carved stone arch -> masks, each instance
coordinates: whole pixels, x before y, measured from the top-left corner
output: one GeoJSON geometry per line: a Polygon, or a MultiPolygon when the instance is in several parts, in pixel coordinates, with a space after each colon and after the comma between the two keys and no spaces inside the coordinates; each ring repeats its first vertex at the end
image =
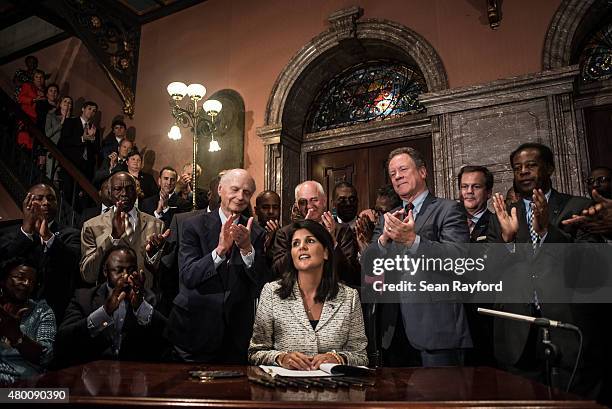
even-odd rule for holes
{"type": "MultiPolygon", "coordinates": [[[[425,80],[428,92],[440,91],[448,88],[448,78],[441,59],[433,47],[421,35],[398,23],[380,19],[357,20],[363,14],[360,8],[355,7],[333,13],[329,18],[330,28],[315,37],[297,52],[278,76],[268,101],[264,118],[264,126],[258,128],[257,132],[265,146],[264,187],[280,193],[283,215],[286,220],[290,210],[288,204],[293,203],[293,189],[305,175],[304,128],[309,110],[320,89],[339,73],[352,66],[369,60],[384,59],[397,60],[418,68],[425,80]]],[[[363,143],[367,138],[353,135],[346,140],[346,145],[363,143]]],[[[308,151],[318,149],[309,141],[308,151]]],[[[390,139],[400,134],[399,130],[395,134],[382,137],[390,139]]],[[[424,115],[415,115],[420,121],[424,115]]],[[[337,141],[340,133],[333,135],[337,141]]],[[[419,130],[423,131],[421,123],[419,130]]]]}
{"type": "Polygon", "coordinates": [[[563,0],[556,12],[549,26],[545,39],[542,58],[542,62],[543,70],[547,70],[567,66],[576,63],[576,49],[584,38],[593,28],[598,23],[597,20],[605,14],[601,12],[604,8],[610,7],[606,3],[596,0],[563,0]]]}

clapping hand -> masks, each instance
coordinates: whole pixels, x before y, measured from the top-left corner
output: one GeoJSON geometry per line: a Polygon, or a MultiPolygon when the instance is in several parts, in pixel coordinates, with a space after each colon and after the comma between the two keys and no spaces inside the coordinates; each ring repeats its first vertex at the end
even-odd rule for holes
{"type": "Polygon", "coordinates": [[[414,217],[411,209],[406,216],[404,209],[402,209],[391,213],[389,212],[384,214],[385,225],[383,234],[381,236],[381,241],[384,246],[389,240],[404,244],[410,247],[414,242],[416,238],[414,217]]]}
{"type": "Polygon", "coordinates": [[[239,214],[232,214],[226,221],[222,226],[219,236],[219,240],[217,248],[215,250],[218,256],[222,257],[229,252],[234,242],[232,237],[230,233],[232,224],[239,216],[239,214]]]}
{"type": "Polygon", "coordinates": [[[549,210],[548,203],[542,190],[543,189],[534,189],[533,191],[532,202],[534,205],[532,209],[533,215],[533,227],[536,233],[541,237],[545,235],[548,229],[549,221],[549,210]]]}
{"type": "Polygon", "coordinates": [[[612,232],[612,199],[607,199],[602,196],[595,190],[593,190],[592,194],[595,204],[585,209],[583,209],[579,215],[574,215],[568,219],[561,222],[565,225],[575,225],[592,233],[599,234],[608,234],[612,232]]]}
{"type": "Polygon", "coordinates": [[[14,314],[9,311],[8,305],[0,307],[0,336],[6,337],[9,341],[13,343],[23,336],[20,327],[22,317],[30,310],[27,308],[23,308],[19,310],[14,314]]]}
{"type": "MultiPolygon", "coordinates": [[[[330,234],[331,235],[334,242],[334,246],[336,243],[336,236],[337,224],[331,212],[327,211],[322,214],[321,220],[322,219],[323,224],[330,234]]],[[[308,219],[310,214],[312,210],[309,210],[306,219],[308,219]]]]}
{"type": "Polygon", "coordinates": [[[242,225],[238,224],[232,224],[229,231],[231,237],[233,241],[241,251],[244,254],[248,253],[252,251],[252,246],[250,238],[251,230],[253,221],[253,217],[249,217],[246,227],[242,225]]]}
{"type": "Polygon", "coordinates": [[[126,294],[125,288],[128,283],[129,274],[122,274],[117,281],[117,282],[111,293],[107,299],[103,307],[106,313],[111,316],[118,307],[123,300],[127,297],[127,292],[126,294]]]}
{"type": "Polygon", "coordinates": [[[264,245],[265,252],[269,249],[272,244],[272,238],[274,237],[274,233],[279,229],[280,229],[280,225],[278,220],[268,220],[265,227],[266,233],[266,237],[264,245]]]}
{"type": "Polygon", "coordinates": [[[144,273],[142,269],[139,271],[137,271],[128,276],[127,282],[130,286],[130,290],[127,297],[133,309],[133,311],[137,311],[141,304],[144,298],[143,290],[145,279],[144,273]]]}
{"type": "Polygon", "coordinates": [[[95,141],[96,132],[96,128],[95,125],[91,124],[85,128],[85,131],[83,136],[84,140],[89,141],[95,141]]]}
{"type": "Polygon", "coordinates": [[[146,244],[145,249],[146,252],[149,257],[153,257],[163,246],[168,238],[171,234],[171,229],[166,229],[163,234],[154,234],[149,237],[146,244]]]}
{"type": "Polygon", "coordinates": [[[493,196],[493,205],[496,216],[499,222],[503,241],[507,243],[514,241],[519,228],[519,224],[516,209],[516,207],[512,207],[510,214],[508,214],[504,198],[501,193],[495,193],[493,196]]]}
{"type": "Polygon", "coordinates": [[[116,209],[112,219],[112,231],[111,235],[113,239],[120,239],[125,232],[126,226],[125,220],[128,214],[123,212],[124,202],[122,201],[117,201],[116,205],[116,209]]]}
{"type": "Polygon", "coordinates": [[[118,156],[117,152],[112,152],[108,157],[110,162],[109,165],[109,170],[112,170],[117,164],[118,160],[118,156]]]}

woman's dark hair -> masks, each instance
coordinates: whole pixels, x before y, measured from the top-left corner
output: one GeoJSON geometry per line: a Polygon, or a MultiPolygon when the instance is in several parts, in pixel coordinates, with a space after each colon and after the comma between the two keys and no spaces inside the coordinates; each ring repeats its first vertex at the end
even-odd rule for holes
{"type": "Polygon", "coordinates": [[[11,271],[16,267],[20,265],[28,266],[32,268],[36,271],[37,269],[35,265],[28,259],[24,257],[20,256],[16,256],[8,259],[0,263],[0,281],[4,281],[8,276],[11,271]]]}
{"type": "Polygon", "coordinates": [[[300,229],[306,229],[320,242],[327,251],[328,255],[328,259],[324,262],[322,278],[317,290],[315,297],[316,302],[321,303],[328,299],[334,299],[339,291],[338,279],[334,267],[333,253],[334,249],[333,239],[327,229],[320,224],[311,220],[303,220],[294,223],[291,227],[288,237],[289,246],[286,257],[286,263],[287,267],[280,281],[280,287],[277,292],[281,299],[286,299],[293,293],[293,289],[297,280],[297,270],[293,262],[291,251],[293,237],[296,231],[300,229]]]}

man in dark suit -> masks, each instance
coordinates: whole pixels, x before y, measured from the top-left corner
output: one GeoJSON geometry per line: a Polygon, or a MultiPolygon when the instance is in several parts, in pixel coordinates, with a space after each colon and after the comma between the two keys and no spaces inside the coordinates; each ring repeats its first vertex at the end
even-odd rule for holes
{"type": "Polygon", "coordinates": [[[102,271],[106,281],[94,288],[77,290],[66,312],[66,316],[59,328],[56,338],[56,352],[59,365],[70,365],[102,359],[113,359],[137,361],[159,361],[165,346],[162,334],[167,320],[160,313],[154,310],[155,296],[144,288],[144,273],[138,270],[136,253],[130,247],[122,245],[110,248],[103,256],[102,271]]]}
{"type": "Polygon", "coordinates": [[[266,236],[264,245],[264,249],[266,256],[266,261],[269,269],[272,269],[273,259],[273,246],[276,233],[280,228],[280,196],[275,192],[271,190],[264,190],[256,198],[256,203],[254,210],[257,217],[257,222],[266,232],[266,236]]]}
{"type": "MultiPolygon", "coordinates": [[[[336,241],[334,259],[335,267],[340,279],[345,283],[358,286],[361,282],[360,271],[356,238],[350,227],[346,224],[337,224],[331,213],[327,209],[327,197],[322,186],[319,182],[310,180],[303,182],[296,187],[295,191],[296,201],[294,205],[294,217],[300,219],[309,219],[314,220],[324,225],[336,241]]],[[[273,272],[275,277],[280,277],[286,269],[286,256],[290,249],[289,237],[291,229],[291,224],[277,230],[273,250],[273,272]]]]}
{"type": "Polygon", "coordinates": [[[126,137],[126,133],[127,127],[124,121],[120,119],[115,119],[112,123],[111,128],[111,132],[102,140],[101,145],[101,152],[100,154],[102,158],[106,158],[113,153],[115,153],[118,151],[121,141],[126,137]]]}
{"type": "MultiPolygon", "coordinates": [[[[98,109],[96,102],[88,101],[83,104],[80,117],[68,118],[64,121],[58,143],[58,148],[64,155],[68,159],[73,163],[88,180],[93,181],[94,169],[96,162],[100,144],[100,137],[96,126],[92,123],[98,109]]],[[[73,181],[69,174],[62,169],[61,175],[64,185],[64,191],[68,200],[72,200],[73,188],[73,181]]]]}
{"type": "Polygon", "coordinates": [[[128,171],[127,162],[128,155],[134,148],[133,142],[126,138],[123,138],[119,144],[117,150],[112,152],[108,155],[102,157],[102,163],[99,169],[95,173],[93,181],[94,185],[100,185],[102,181],[107,179],[112,174],[121,171],[128,171]]]}
{"type": "Polygon", "coordinates": [[[169,318],[167,337],[174,346],[174,359],[192,362],[246,363],[248,346],[252,332],[255,300],[267,278],[263,248],[265,233],[251,218],[247,219],[241,214],[247,207],[255,188],[255,182],[244,169],[232,169],[223,175],[218,188],[222,206],[216,211],[197,215],[185,221],[179,252],[179,292],[174,301],[174,307],[169,318]]]}
{"type": "MultiPolygon", "coordinates": [[[[489,224],[491,217],[496,217],[487,208],[487,202],[491,198],[494,181],[493,175],[486,167],[469,165],[461,168],[458,177],[458,184],[460,195],[460,200],[466,210],[468,226],[470,230],[470,243],[485,243],[489,224]]],[[[477,366],[483,365],[488,366],[495,366],[495,361],[493,351],[493,321],[491,317],[477,313],[477,308],[492,308],[493,304],[475,303],[465,304],[472,339],[475,347],[467,353],[466,364],[477,366]]],[[[470,246],[469,253],[472,259],[482,257],[486,251],[486,246],[470,246]]]]}
{"type": "MultiPolygon", "coordinates": [[[[511,153],[510,160],[514,174],[514,185],[522,199],[507,208],[500,193],[495,194],[493,202],[496,214],[491,223],[487,241],[508,244],[509,259],[504,263],[516,265],[516,271],[528,271],[541,285],[536,285],[532,279],[526,282],[534,287],[527,290],[533,295],[530,303],[508,303],[495,305],[497,309],[532,316],[542,316],[574,324],[581,328],[584,335],[584,355],[573,385],[574,392],[587,396],[594,396],[598,388],[601,374],[602,341],[605,337],[595,325],[603,308],[595,305],[566,303],[558,304],[545,302],[551,289],[564,284],[564,254],[556,254],[551,258],[547,252],[539,250],[541,246],[553,243],[591,243],[602,242],[601,238],[574,226],[564,225],[563,221],[578,213],[590,203],[588,199],[561,193],[552,188],[551,176],[554,171],[554,159],[552,151],[547,146],[537,143],[524,143],[511,153]],[[528,243],[524,247],[518,243],[528,243]]],[[[541,335],[537,328],[518,322],[494,319],[495,356],[502,365],[521,374],[544,381],[545,377],[544,363],[538,339],[541,335]]],[[[578,347],[575,336],[567,331],[550,329],[551,338],[561,352],[556,373],[555,386],[566,388],[578,351],[578,347]]]]}
{"type": "Polygon", "coordinates": [[[39,288],[36,294],[37,298],[44,298],[53,310],[58,322],[62,319],[72,293],[80,256],[80,236],[79,231],[73,228],[60,225],[55,219],[57,212],[57,198],[55,192],[51,186],[43,184],[37,184],[30,188],[23,204],[23,222],[2,238],[0,245],[0,258],[4,259],[9,257],[18,256],[25,257],[37,267],[39,288]]]}
{"type": "MultiPolygon", "coordinates": [[[[417,257],[465,257],[465,249],[459,243],[469,242],[469,232],[464,208],[457,202],[436,197],[429,193],[426,182],[427,172],[422,154],[411,148],[397,148],[390,153],[388,159],[388,171],[394,189],[403,202],[404,207],[382,215],[368,250],[373,251],[380,257],[394,257],[399,254],[417,257]]],[[[382,355],[383,363],[390,366],[407,366],[421,364],[425,367],[459,365],[463,363],[465,349],[473,347],[463,304],[423,302],[419,303],[379,304],[382,355]]]]}
{"type": "Polygon", "coordinates": [[[139,209],[144,212],[151,215],[164,222],[165,229],[169,227],[173,216],[179,209],[178,204],[179,195],[175,193],[175,188],[177,181],[177,172],[171,166],[167,166],[161,169],[158,181],[160,187],[159,194],[143,199],[139,205],[139,209]]]}

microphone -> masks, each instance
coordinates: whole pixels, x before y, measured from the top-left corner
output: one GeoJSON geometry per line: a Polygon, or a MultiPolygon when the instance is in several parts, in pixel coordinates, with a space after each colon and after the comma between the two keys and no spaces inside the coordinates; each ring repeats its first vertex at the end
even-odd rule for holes
{"type": "Polygon", "coordinates": [[[560,328],[574,331],[578,332],[579,328],[571,324],[565,323],[558,321],[545,318],[537,318],[529,316],[495,310],[483,308],[477,308],[478,313],[495,317],[530,323],[540,327],[551,328],[560,328]]]}

